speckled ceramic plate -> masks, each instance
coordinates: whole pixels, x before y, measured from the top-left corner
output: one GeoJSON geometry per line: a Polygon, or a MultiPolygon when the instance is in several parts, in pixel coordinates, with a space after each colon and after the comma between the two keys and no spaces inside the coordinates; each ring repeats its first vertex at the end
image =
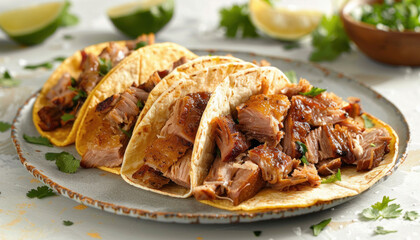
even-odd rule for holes
{"type": "MultiPolygon", "coordinates": [[[[32,135],[38,135],[32,121],[31,113],[36,96],[31,96],[19,110],[13,124],[12,131],[12,137],[21,161],[30,173],[63,195],[83,204],[117,214],[146,219],[167,222],[190,223],[221,223],[248,222],[289,217],[320,211],[345,202],[353,198],[344,198],[315,205],[311,207],[282,210],[275,210],[255,212],[232,212],[218,209],[200,203],[192,198],[186,199],[180,199],[163,196],[136,188],[125,183],[119,176],[96,169],[81,169],[75,174],[68,174],[58,171],[54,162],[45,160],[44,153],[66,151],[78,156],[74,146],[70,146],[62,148],[53,148],[25,143],[23,139],[23,134],[32,135]]],[[[401,112],[390,102],[378,93],[364,85],[348,78],[339,73],[329,70],[314,64],[241,52],[228,52],[235,56],[248,61],[266,59],[274,66],[284,71],[294,70],[299,77],[304,77],[311,81],[316,86],[325,88],[344,98],[351,96],[361,97],[363,108],[367,111],[390,125],[394,128],[400,138],[398,158],[395,168],[378,182],[381,182],[394,171],[406,157],[407,144],[409,140],[409,131],[408,126],[401,112]]],[[[212,51],[213,55],[224,55],[228,53],[223,51],[212,51]]],[[[208,55],[208,51],[194,51],[200,55],[208,55]]]]}

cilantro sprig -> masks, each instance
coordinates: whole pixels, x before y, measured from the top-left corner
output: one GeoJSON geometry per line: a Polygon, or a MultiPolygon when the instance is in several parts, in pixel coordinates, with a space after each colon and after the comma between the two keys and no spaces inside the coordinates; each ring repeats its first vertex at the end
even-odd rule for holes
{"type": "Polygon", "coordinates": [[[68,89],[69,89],[76,92],[76,95],[72,98],[74,99],[72,99],[74,103],[75,103],[80,100],[86,98],[87,98],[87,93],[84,91],[80,89],[78,89],[72,86],[69,86],[68,89]]]}
{"type": "Polygon", "coordinates": [[[28,142],[29,143],[40,145],[48,146],[49,147],[53,147],[53,146],[49,140],[48,138],[40,136],[38,137],[33,136],[29,136],[25,134],[23,136],[24,140],[28,142]]]}
{"type": "Polygon", "coordinates": [[[112,68],[112,64],[111,60],[103,58],[99,58],[99,73],[101,76],[105,76],[112,68]]]}
{"type": "Polygon", "coordinates": [[[134,49],[136,50],[143,47],[147,46],[147,42],[145,41],[141,41],[137,43],[136,44],[136,45],[134,49]]]}
{"type": "Polygon", "coordinates": [[[43,63],[30,65],[26,65],[24,68],[24,69],[33,70],[40,68],[51,69],[53,68],[53,63],[56,62],[61,62],[65,60],[67,58],[65,57],[59,56],[54,58],[50,61],[48,61],[43,63]]]}
{"type": "Polygon", "coordinates": [[[341,181],[341,171],[339,168],[336,174],[335,172],[335,174],[330,176],[327,178],[322,180],[321,183],[322,184],[333,183],[337,181],[341,181]]]}
{"type": "Polygon", "coordinates": [[[258,230],[257,231],[253,231],[255,237],[260,237],[262,232],[263,231],[258,230]]]}
{"type": "Polygon", "coordinates": [[[313,230],[313,234],[314,236],[318,236],[323,229],[331,222],[331,218],[324,220],[317,224],[311,226],[310,228],[313,230]]]}
{"type": "Polygon", "coordinates": [[[74,224],[72,221],[67,220],[63,220],[63,225],[66,226],[70,226],[74,224]]]}
{"type": "Polygon", "coordinates": [[[220,16],[220,20],[219,27],[225,30],[225,36],[229,38],[241,37],[244,38],[250,37],[252,38],[260,36],[257,32],[255,27],[252,23],[249,16],[249,11],[248,4],[247,3],[243,4],[235,4],[230,7],[224,8],[219,11],[220,16]]]}
{"type": "Polygon", "coordinates": [[[55,196],[56,194],[54,191],[47,186],[40,186],[42,187],[37,187],[37,189],[31,189],[31,190],[27,192],[26,196],[30,198],[36,198],[40,199],[51,196],[55,196]]]}
{"type": "Polygon", "coordinates": [[[0,132],[5,132],[11,128],[11,124],[6,122],[0,121],[0,132]]]}
{"type": "Polygon", "coordinates": [[[361,116],[364,121],[364,124],[365,128],[371,128],[375,126],[375,125],[371,119],[366,115],[363,115],[361,116]]]}
{"type": "Polygon", "coordinates": [[[413,211],[407,211],[406,213],[405,211],[404,217],[403,215],[404,220],[414,221],[415,220],[419,217],[419,214],[417,212],[413,211]]]}
{"type": "Polygon", "coordinates": [[[385,230],[384,227],[380,226],[377,226],[374,232],[375,234],[379,235],[383,235],[391,233],[394,233],[398,231],[394,230],[385,230]]]}
{"type": "Polygon", "coordinates": [[[65,122],[72,120],[76,119],[74,118],[76,117],[72,114],[66,113],[61,116],[61,120],[65,122]]]}
{"type": "Polygon", "coordinates": [[[2,77],[0,77],[0,87],[11,87],[18,86],[20,84],[20,80],[13,78],[10,73],[6,70],[4,72],[2,77]]]}
{"type": "Polygon", "coordinates": [[[72,4],[68,1],[66,1],[64,8],[64,12],[60,20],[60,26],[63,27],[73,26],[78,24],[79,20],[77,16],[73,14],[69,13],[69,9],[71,5],[72,4]]]}
{"type": "Polygon", "coordinates": [[[295,71],[291,70],[290,71],[284,72],[284,73],[289,80],[291,84],[292,83],[297,84],[298,82],[297,76],[295,71]]]}
{"type": "Polygon", "coordinates": [[[382,202],[378,202],[374,204],[369,208],[364,209],[361,213],[360,215],[363,219],[368,221],[371,220],[375,220],[383,218],[388,219],[392,218],[396,218],[400,216],[402,211],[399,204],[388,204],[391,202],[395,200],[396,199],[391,199],[387,196],[383,196],[382,202]]]}
{"type": "Polygon", "coordinates": [[[51,161],[55,160],[56,165],[60,171],[67,173],[75,173],[80,166],[80,161],[77,159],[71,154],[63,151],[64,152],[58,153],[46,153],[45,156],[46,160],[50,160],[51,161]]]}
{"type": "Polygon", "coordinates": [[[311,97],[315,97],[320,94],[324,92],[325,91],[327,90],[325,89],[324,89],[316,87],[312,87],[310,91],[306,92],[299,92],[300,95],[311,97]]]}
{"type": "Polygon", "coordinates": [[[296,141],[296,143],[299,147],[298,149],[299,151],[302,155],[301,159],[302,163],[307,165],[308,163],[307,159],[305,155],[307,151],[307,146],[303,143],[299,141],[296,141]]]}
{"type": "Polygon", "coordinates": [[[136,106],[140,109],[138,110],[142,110],[144,107],[143,101],[139,99],[137,102],[136,106]]]}

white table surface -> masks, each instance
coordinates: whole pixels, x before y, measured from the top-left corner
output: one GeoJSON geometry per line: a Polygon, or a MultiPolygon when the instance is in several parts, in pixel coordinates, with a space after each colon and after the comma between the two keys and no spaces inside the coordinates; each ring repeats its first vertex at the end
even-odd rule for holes
{"type": "MultiPolygon", "coordinates": [[[[412,222],[399,219],[364,222],[359,220],[358,215],[363,209],[380,200],[385,195],[395,198],[404,210],[414,210],[420,213],[420,194],[418,182],[420,178],[420,68],[394,67],[381,64],[368,59],[354,47],[353,51],[330,63],[322,63],[322,65],[343,73],[370,86],[385,96],[399,108],[408,120],[411,130],[411,141],[407,160],[389,179],[351,201],[329,210],[288,219],[242,224],[218,225],[193,225],[162,223],[119,216],[91,208],[86,208],[67,198],[59,196],[42,199],[28,199],[25,192],[42,184],[25,170],[19,161],[10,137],[10,130],[0,135],[0,239],[199,239],[314,239],[310,226],[327,218],[332,218],[332,222],[316,239],[420,239],[420,218],[412,222]],[[379,225],[399,232],[382,236],[373,235],[374,228],[379,225]],[[74,225],[66,227],[62,223],[63,219],[73,221],[74,225]],[[253,233],[256,229],[262,231],[261,237],[256,238],[253,233]]],[[[40,63],[58,56],[66,56],[85,46],[99,42],[124,39],[112,26],[105,13],[106,9],[115,4],[111,1],[91,1],[73,0],[72,10],[81,18],[78,26],[58,30],[55,35],[39,46],[25,48],[17,46],[0,33],[0,73],[6,68],[23,81],[19,87],[5,89],[0,87],[0,120],[11,122],[18,108],[29,95],[40,88],[51,72],[47,70],[28,71],[21,67],[27,63],[40,63]],[[71,40],[62,40],[65,33],[75,37],[71,40]]],[[[268,38],[227,40],[215,30],[218,19],[218,8],[236,1],[210,1],[176,0],[176,13],[170,23],[157,37],[157,42],[170,41],[178,43],[190,48],[205,48],[249,51],[307,61],[311,48],[309,39],[305,40],[301,48],[290,51],[283,50],[282,43],[268,38]]],[[[0,1],[0,11],[27,4],[28,1],[0,1]]]]}

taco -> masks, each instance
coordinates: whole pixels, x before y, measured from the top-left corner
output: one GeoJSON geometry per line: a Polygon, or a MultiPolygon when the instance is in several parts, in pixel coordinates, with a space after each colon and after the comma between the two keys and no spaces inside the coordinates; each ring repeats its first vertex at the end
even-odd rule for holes
{"type": "Polygon", "coordinates": [[[301,79],[299,84],[288,83],[287,79],[277,68],[263,67],[241,71],[232,75],[215,90],[202,117],[201,124],[197,132],[192,158],[196,183],[193,192],[194,197],[202,202],[222,209],[247,211],[304,207],[341,198],[357,195],[371,186],[386,174],[395,164],[398,145],[398,138],[393,129],[378,119],[366,113],[362,113],[358,98],[351,98],[346,102],[334,94],[312,86],[306,79],[301,79]],[[369,118],[374,126],[365,126],[362,118],[369,118]],[[326,182],[321,177],[327,178],[333,176],[326,182]],[[335,174],[340,170],[341,178],[335,174]]]}
{"type": "Polygon", "coordinates": [[[65,146],[74,142],[76,134],[85,113],[90,108],[98,103],[103,96],[122,91],[130,86],[133,82],[142,81],[157,69],[162,68],[182,56],[195,57],[197,56],[181,46],[172,43],[152,44],[154,40],[153,35],[144,35],[133,41],[108,42],[87,47],[68,58],[57,68],[44,85],[34,105],[33,112],[33,122],[40,134],[46,137],[56,146],[65,146]]]}
{"type": "Polygon", "coordinates": [[[156,99],[133,132],[133,136],[128,144],[121,169],[121,174],[125,181],[137,187],[173,197],[187,197],[191,195],[194,179],[191,163],[192,151],[194,147],[197,130],[199,126],[201,117],[216,86],[232,73],[249,68],[255,68],[254,64],[242,62],[233,62],[209,67],[173,83],[156,99]]]}
{"type": "Polygon", "coordinates": [[[76,149],[82,157],[81,164],[85,168],[94,167],[98,167],[104,170],[118,174],[125,150],[135,126],[147,112],[158,96],[173,84],[183,78],[188,78],[196,72],[201,72],[211,66],[232,62],[238,62],[242,60],[231,57],[200,57],[190,61],[184,56],[164,68],[157,70],[151,74],[147,80],[140,81],[138,86],[134,81],[132,86],[122,92],[109,95],[95,106],[87,111],[79,129],[76,139],[76,149]]]}

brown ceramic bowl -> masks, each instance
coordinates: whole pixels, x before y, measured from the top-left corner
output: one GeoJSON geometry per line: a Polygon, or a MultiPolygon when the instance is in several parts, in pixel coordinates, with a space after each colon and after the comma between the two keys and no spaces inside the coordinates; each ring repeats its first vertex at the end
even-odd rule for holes
{"type": "Polygon", "coordinates": [[[351,12],[362,4],[369,4],[383,2],[379,0],[356,0],[350,1],[342,8],[340,15],[345,29],[349,37],[358,47],[366,55],[375,60],[388,64],[397,65],[420,66],[420,32],[406,31],[401,32],[395,31],[386,31],[377,29],[374,25],[364,23],[356,20],[351,16],[351,12]]]}

